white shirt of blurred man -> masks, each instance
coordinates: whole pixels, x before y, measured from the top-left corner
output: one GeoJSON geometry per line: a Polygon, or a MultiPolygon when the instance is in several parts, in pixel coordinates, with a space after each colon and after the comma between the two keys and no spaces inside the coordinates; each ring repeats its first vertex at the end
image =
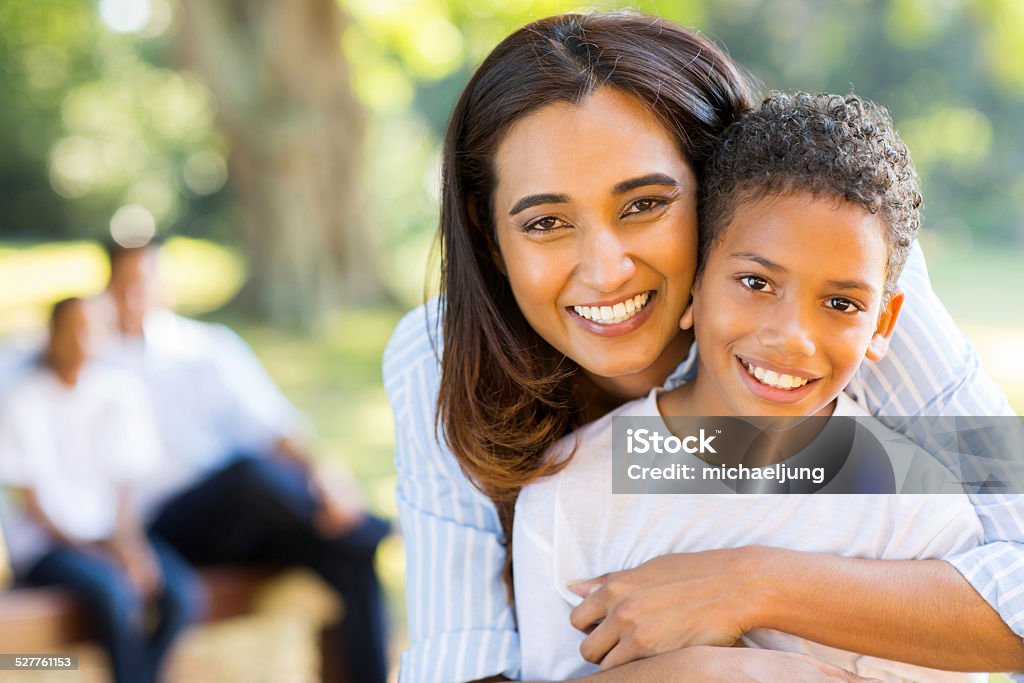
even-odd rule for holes
{"type": "MultiPolygon", "coordinates": [[[[227,326],[193,320],[173,313],[166,305],[169,299],[161,289],[159,275],[161,250],[157,244],[118,252],[111,255],[111,276],[106,292],[92,303],[109,323],[101,359],[113,367],[124,369],[145,380],[169,457],[162,460],[162,468],[138,487],[140,504],[148,516],[178,492],[188,488],[238,454],[283,456],[309,468],[310,449],[306,444],[312,429],[305,417],[283,395],[246,343],[227,326]]],[[[326,480],[310,468],[312,483],[321,505],[316,524],[327,536],[346,532],[363,520],[361,495],[355,485],[326,480]]]]}

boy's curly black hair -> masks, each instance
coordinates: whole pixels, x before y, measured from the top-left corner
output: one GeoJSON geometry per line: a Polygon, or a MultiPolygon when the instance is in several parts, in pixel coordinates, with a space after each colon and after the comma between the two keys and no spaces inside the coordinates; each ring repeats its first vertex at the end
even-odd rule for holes
{"type": "Polygon", "coordinates": [[[859,205],[872,214],[879,214],[887,228],[888,258],[884,298],[891,296],[921,222],[920,207],[922,200],[918,179],[906,145],[898,135],[887,109],[853,95],[772,93],[760,106],[748,112],[724,131],[718,146],[702,168],[699,204],[699,277],[709,253],[741,204],[769,196],[801,192],[833,197],[859,205]]]}

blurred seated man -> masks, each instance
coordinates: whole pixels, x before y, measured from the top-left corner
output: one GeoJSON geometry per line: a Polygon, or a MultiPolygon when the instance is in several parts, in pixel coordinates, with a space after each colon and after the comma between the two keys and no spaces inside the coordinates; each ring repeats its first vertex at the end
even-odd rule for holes
{"type": "Polygon", "coordinates": [[[150,390],[169,455],[169,466],[146,492],[152,530],[197,565],[258,560],[309,567],[318,573],[344,600],[343,633],[353,680],[368,683],[386,680],[386,641],[383,597],[373,564],[377,545],[389,531],[388,523],[366,513],[352,495],[343,496],[321,482],[310,465],[309,449],[300,438],[304,421],[271,380],[247,345],[226,327],[180,317],[160,305],[157,289],[158,245],[135,248],[109,247],[111,276],[107,291],[117,313],[118,337],[105,356],[142,377],[150,390]]]}
{"type": "Polygon", "coordinates": [[[67,298],[52,309],[49,343],[38,365],[15,383],[0,410],[0,483],[13,490],[16,505],[4,511],[5,534],[16,579],[29,583],[67,586],[83,598],[97,637],[108,653],[115,682],[138,683],[158,680],[161,663],[174,639],[199,611],[202,591],[189,565],[161,540],[148,538],[131,501],[130,484],[158,462],[162,451],[145,389],[132,377],[89,360],[89,323],[83,301],[67,298]]]}

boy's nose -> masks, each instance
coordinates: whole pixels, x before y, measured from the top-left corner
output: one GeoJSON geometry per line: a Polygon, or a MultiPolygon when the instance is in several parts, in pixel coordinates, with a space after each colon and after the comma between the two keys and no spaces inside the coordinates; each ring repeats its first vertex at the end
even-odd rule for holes
{"type": "Polygon", "coordinates": [[[769,317],[759,331],[758,340],[762,345],[773,350],[781,356],[813,356],[816,350],[816,346],[813,333],[803,313],[796,305],[792,307],[779,307],[772,313],[778,313],[769,317]]]}
{"type": "Polygon", "coordinates": [[[585,231],[580,248],[577,276],[583,285],[598,292],[612,293],[623,287],[636,273],[636,266],[621,236],[611,226],[602,226],[585,231]]]}

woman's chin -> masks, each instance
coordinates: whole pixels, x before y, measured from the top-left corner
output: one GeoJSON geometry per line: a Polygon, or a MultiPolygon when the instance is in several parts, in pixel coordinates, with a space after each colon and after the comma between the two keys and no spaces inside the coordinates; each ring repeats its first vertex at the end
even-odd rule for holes
{"type": "Polygon", "coordinates": [[[609,359],[602,362],[583,363],[579,365],[592,382],[608,392],[623,396],[637,397],[645,395],[652,388],[661,384],[665,378],[656,377],[653,368],[658,358],[657,354],[649,358],[624,359],[609,359]]]}

